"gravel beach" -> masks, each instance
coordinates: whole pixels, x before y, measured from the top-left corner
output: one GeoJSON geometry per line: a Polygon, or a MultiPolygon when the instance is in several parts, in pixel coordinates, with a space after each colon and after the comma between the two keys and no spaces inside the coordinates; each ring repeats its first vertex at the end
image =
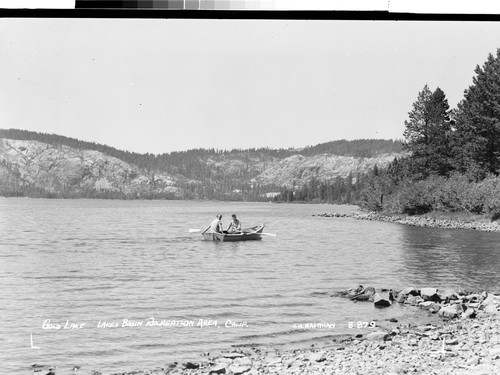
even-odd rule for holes
{"type": "Polygon", "coordinates": [[[439,219],[423,216],[391,215],[387,215],[374,212],[363,212],[359,213],[326,213],[314,215],[312,216],[325,217],[346,218],[350,218],[358,220],[366,220],[390,222],[413,226],[424,227],[446,228],[451,229],[466,229],[493,232],[500,232],[500,223],[496,221],[469,221],[449,219],[439,219]]]}
{"type": "MultiPolygon", "coordinates": [[[[403,374],[459,374],[488,375],[500,373],[500,295],[493,293],[473,293],[469,291],[439,290],[432,288],[417,289],[410,287],[397,291],[361,287],[335,292],[331,298],[349,298],[355,303],[372,303],[383,308],[391,308],[392,304],[401,303],[410,305],[426,314],[438,314],[438,323],[429,323],[422,325],[404,324],[392,319],[366,332],[337,338],[328,342],[318,342],[306,348],[294,349],[283,349],[264,346],[246,345],[230,348],[226,352],[202,354],[197,362],[159,364],[158,368],[129,372],[116,372],[117,375],[160,374],[311,374],[382,374],[386,375],[403,374]]],[[[33,365],[36,373],[43,366],[33,365]]],[[[92,375],[100,375],[100,371],[92,370],[92,375]]]]}
{"type": "MultiPolygon", "coordinates": [[[[470,294],[451,291],[438,291],[432,288],[415,289],[410,287],[392,295],[397,299],[390,303],[408,303],[422,309],[422,313],[438,313],[442,318],[442,324],[415,326],[392,321],[393,327],[382,329],[377,327],[367,334],[348,337],[327,343],[318,344],[306,349],[282,350],[265,347],[249,347],[209,357],[205,361],[198,363],[173,364],[161,371],[172,374],[347,374],[500,374],[500,296],[483,292],[470,294]]],[[[363,295],[364,290],[349,290],[346,294],[340,293],[336,296],[350,298],[363,295]]],[[[376,291],[366,303],[375,303],[385,300],[376,291]]]]}

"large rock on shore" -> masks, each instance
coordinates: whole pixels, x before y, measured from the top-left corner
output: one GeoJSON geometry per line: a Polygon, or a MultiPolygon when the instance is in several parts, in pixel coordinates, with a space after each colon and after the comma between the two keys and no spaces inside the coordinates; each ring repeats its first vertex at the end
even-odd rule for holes
{"type": "Polygon", "coordinates": [[[435,313],[440,311],[441,307],[438,303],[431,301],[426,301],[419,303],[419,307],[424,309],[430,312],[435,313]]]}
{"type": "Polygon", "coordinates": [[[409,295],[404,302],[404,304],[407,304],[415,306],[420,305],[418,304],[425,301],[418,295],[409,295]]]}
{"type": "Polygon", "coordinates": [[[459,304],[453,304],[455,305],[445,306],[443,307],[439,310],[438,315],[445,318],[455,318],[459,316],[462,312],[462,310],[459,304]]]}
{"type": "Polygon", "coordinates": [[[435,288],[422,288],[420,291],[420,295],[424,301],[430,301],[437,302],[441,302],[441,299],[438,294],[438,290],[435,288]]]}
{"type": "Polygon", "coordinates": [[[377,307],[388,307],[392,305],[391,299],[389,295],[390,294],[384,293],[386,294],[376,293],[375,293],[373,298],[374,300],[374,305],[377,307]]]}
{"type": "Polygon", "coordinates": [[[442,290],[439,290],[438,293],[439,298],[440,296],[441,301],[445,301],[447,303],[452,300],[458,300],[460,297],[457,291],[456,291],[452,289],[446,289],[442,290]]]}
{"type": "Polygon", "coordinates": [[[397,294],[395,300],[399,303],[404,303],[408,297],[409,296],[418,296],[419,294],[416,288],[412,287],[408,287],[406,288],[405,288],[398,293],[397,294]]]}

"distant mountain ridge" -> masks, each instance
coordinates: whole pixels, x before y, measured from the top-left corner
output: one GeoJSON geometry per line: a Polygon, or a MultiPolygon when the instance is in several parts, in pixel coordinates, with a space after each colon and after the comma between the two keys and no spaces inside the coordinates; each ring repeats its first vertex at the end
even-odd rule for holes
{"type": "Polygon", "coordinates": [[[63,197],[143,198],[247,200],[267,199],[270,193],[279,192],[282,187],[298,188],[313,180],[326,181],[367,171],[375,165],[384,166],[402,154],[400,140],[376,140],[334,141],[300,149],[273,149],[267,148],[240,150],[197,149],[156,155],[121,151],[109,146],[79,140],[58,135],[11,129],[0,129],[0,195],[9,196],[15,195],[63,197]]]}

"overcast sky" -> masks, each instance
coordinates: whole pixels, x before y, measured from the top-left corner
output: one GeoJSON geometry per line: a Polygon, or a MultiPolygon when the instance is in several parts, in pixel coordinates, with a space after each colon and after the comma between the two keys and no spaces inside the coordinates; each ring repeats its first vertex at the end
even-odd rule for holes
{"type": "Polygon", "coordinates": [[[198,148],[301,147],[338,139],[381,138],[402,138],[404,122],[419,91],[427,83],[433,91],[438,85],[443,89],[452,108],[463,98],[463,92],[472,82],[475,66],[484,62],[500,45],[500,24],[484,22],[431,22],[234,20],[22,19],[1,19],[0,28],[0,128],[14,128],[59,134],[105,144],[129,151],[159,153],[198,148]]]}

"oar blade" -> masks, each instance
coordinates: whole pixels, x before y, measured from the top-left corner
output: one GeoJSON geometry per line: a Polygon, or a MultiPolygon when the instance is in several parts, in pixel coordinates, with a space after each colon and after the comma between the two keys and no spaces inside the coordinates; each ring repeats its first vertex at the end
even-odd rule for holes
{"type": "Polygon", "coordinates": [[[189,233],[194,233],[201,232],[201,229],[189,229],[189,233]]]}
{"type": "Polygon", "coordinates": [[[273,237],[277,237],[279,235],[272,233],[259,233],[262,235],[273,237]]]}

